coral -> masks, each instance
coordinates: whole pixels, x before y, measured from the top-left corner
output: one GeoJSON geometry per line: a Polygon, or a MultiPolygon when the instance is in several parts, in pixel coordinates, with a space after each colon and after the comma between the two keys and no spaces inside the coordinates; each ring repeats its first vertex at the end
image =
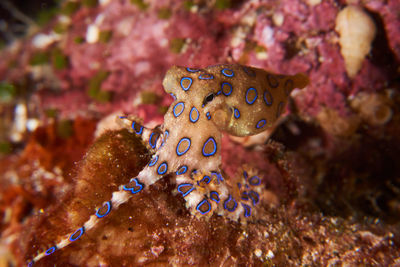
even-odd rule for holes
{"type": "MultiPolygon", "coordinates": [[[[400,151],[399,67],[400,59],[400,3],[396,0],[352,0],[212,1],[194,0],[130,1],[90,0],[66,1],[47,9],[33,0],[28,3],[34,12],[41,11],[36,21],[19,16],[7,21],[9,32],[2,31],[1,38],[11,36],[5,45],[0,43],[0,217],[0,263],[23,265],[39,251],[45,250],[61,234],[74,231],[109,198],[119,183],[128,182],[136,170],[135,151],[143,153],[140,162],[153,152],[142,147],[134,135],[120,130],[113,117],[131,113],[150,129],[162,124],[165,113],[174,100],[162,90],[162,77],[173,64],[200,68],[220,62],[242,64],[286,74],[305,73],[311,80],[304,90],[294,90],[278,123],[267,133],[233,142],[229,134],[221,137],[221,160],[226,176],[236,178],[238,166],[252,166],[262,177],[263,201],[257,208],[257,221],[241,225],[215,215],[204,221],[186,211],[184,199],[175,190],[171,177],[161,180],[111,213],[70,247],[55,252],[37,265],[146,265],[278,265],[371,265],[394,266],[399,263],[399,236],[400,170],[398,166],[400,151]],[[361,68],[352,79],[348,72],[335,29],[337,16],[350,5],[363,12],[373,22],[376,32],[368,53],[363,59],[361,68]],[[94,127],[98,138],[94,145],[120,163],[118,168],[100,156],[101,165],[81,158],[93,136],[94,127]],[[105,180],[100,184],[90,172],[81,173],[88,166],[105,180]],[[103,166],[113,171],[107,179],[103,166]],[[88,191],[78,191],[78,184],[88,191]],[[90,187],[83,186],[90,179],[90,187]]],[[[21,12],[27,10],[25,1],[21,12]]]]}

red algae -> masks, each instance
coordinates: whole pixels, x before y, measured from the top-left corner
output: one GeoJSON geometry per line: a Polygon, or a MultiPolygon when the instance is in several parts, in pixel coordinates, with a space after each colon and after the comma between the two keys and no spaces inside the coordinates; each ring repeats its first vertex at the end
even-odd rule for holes
{"type": "Polygon", "coordinates": [[[350,1],[288,0],[278,1],[220,1],[216,4],[206,1],[126,1],[101,1],[96,5],[78,5],[64,17],[60,15],[35,32],[0,51],[0,79],[15,87],[17,91],[9,103],[0,102],[0,113],[3,119],[1,141],[10,145],[11,150],[0,158],[0,187],[1,249],[6,248],[10,253],[0,259],[22,266],[62,235],[74,230],[92,214],[118,187],[136,175],[149,160],[150,153],[135,136],[124,130],[107,131],[92,143],[95,129],[99,120],[112,114],[133,114],[152,126],[163,123],[163,114],[173,99],[163,91],[161,83],[167,69],[174,65],[193,67],[236,62],[287,74],[303,72],[309,76],[310,84],[303,90],[293,92],[286,117],[279,122],[269,141],[263,140],[246,148],[225,136],[222,141],[222,159],[226,174],[234,178],[240,166],[247,164],[256,169],[263,178],[264,198],[256,221],[241,225],[215,214],[208,220],[192,217],[185,207],[184,198],[173,193],[175,186],[166,178],[152,186],[150,190],[121,206],[79,241],[38,262],[37,266],[59,265],[72,266],[209,265],[233,266],[370,265],[395,266],[399,263],[400,168],[395,164],[400,160],[400,134],[399,86],[400,38],[399,1],[351,1],[370,15],[377,28],[376,36],[360,70],[353,79],[347,75],[335,28],[336,16],[350,1]],[[16,108],[21,102],[26,106],[26,121],[18,141],[13,140],[11,129],[18,126],[16,108]],[[57,110],[56,122],[47,124],[49,110],[57,110]],[[32,120],[43,126],[28,128],[32,120]],[[98,73],[108,73],[98,79],[98,73]]]}

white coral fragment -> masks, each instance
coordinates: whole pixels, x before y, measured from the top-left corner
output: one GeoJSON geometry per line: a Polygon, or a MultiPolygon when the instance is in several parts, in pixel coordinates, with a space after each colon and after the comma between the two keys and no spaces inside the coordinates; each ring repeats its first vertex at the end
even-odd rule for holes
{"type": "Polygon", "coordinates": [[[352,78],[358,73],[366,56],[369,52],[371,48],[371,45],[376,33],[376,27],[371,17],[360,7],[350,5],[339,12],[336,21],[336,30],[340,36],[339,42],[341,47],[341,53],[345,61],[345,65],[348,76],[352,78]]]}

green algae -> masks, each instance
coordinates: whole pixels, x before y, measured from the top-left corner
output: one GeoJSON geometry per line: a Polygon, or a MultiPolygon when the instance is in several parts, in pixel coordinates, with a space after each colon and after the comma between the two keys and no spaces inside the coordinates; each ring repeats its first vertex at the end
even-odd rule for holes
{"type": "Polygon", "coordinates": [[[77,44],[81,44],[84,43],[85,39],[83,37],[79,36],[78,36],[74,38],[74,42],[77,44]]]}
{"type": "Polygon", "coordinates": [[[231,7],[231,1],[229,0],[216,0],[215,4],[214,5],[215,8],[221,10],[227,9],[231,7]]]}
{"type": "Polygon", "coordinates": [[[183,2],[183,7],[186,11],[190,11],[193,6],[195,6],[194,2],[191,0],[187,0],[183,2]]]}
{"type": "Polygon", "coordinates": [[[56,128],[56,132],[58,136],[64,139],[66,139],[70,137],[74,134],[73,123],[71,120],[63,120],[59,122],[58,121],[56,128]]]}
{"type": "Polygon", "coordinates": [[[136,6],[141,10],[143,11],[147,9],[149,6],[150,5],[146,3],[142,0],[130,0],[131,4],[132,4],[136,6]]]}
{"type": "Polygon", "coordinates": [[[104,30],[99,33],[99,41],[103,43],[108,43],[112,37],[112,31],[110,30],[104,30]]]}
{"type": "Polygon", "coordinates": [[[96,7],[98,4],[98,0],[83,0],[82,3],[83,6],[91,8],[96,7]]]}
{"type": "Polygon", "coordinates": [[[15,97],[17,92],[15,86],[12,84],[5,82],[0,82],[0,102],[3,103],[8,103],[12,101],[15,97]]]}
{"type": "Polygon", "coordinates": [[[101,91],[101,85],[105,79],[109,76],[110,72],[103,70],[99,70],[91,79],[89,82],[89,86],[88,95],[93,99],[100,102],[106,102],[110,101],[112,96],[111,92],[105,91],[101,91]]]}
{"type": "Polygon", "coordinates": [[[155,104],[159,103],[161,99],[160,96],[159,96],[153,92],[146,91],[141,93],[141,103],[146,104],[155,104]]]}
{"type": "Polygon", "coordinates": [[[170,18],[172,14],[171,8],[170,10],[168,7],[163,7],[158,10],[158,18],[161,19],[166,20],[170,18]]]}
{"type": "Polygon", "coordinates": [[[170,51],[177,54],[181,52],[185,43],[185,39],[181,38],[172,38],[174,39],[170,40],[170,51]]]}
{"type": "Polygon", "coordinates": [[[31,57],[28,63],[32,66],[36,66],[43,65],[48,63],[50,58],[48,53],[46,52],[41,51],[34,53],[31,57]]]}
{"type": "Polygon", "coordinates": [[[51,60],[52,58],[52,64],[56,70],[60,70],[64,69],[68,66],[69,62],[69,60],[67,56],[63,54],[63,52],[58,48],[56,48],[52,50],[51,60]]]}
{"type": "Polygon", "coordinates": [[[6,155],[11,153],[12,151],[12,144],[10,142],[4,141],[0,141],[0,154],[6,155]]]}
{"type": "Polygon", "coordinates": [[[76,12],[79,8],[81,3],[73,1],[69,1],[63,6],[61,10],[61,14],[68,16],[69,16],[76,12]]]}

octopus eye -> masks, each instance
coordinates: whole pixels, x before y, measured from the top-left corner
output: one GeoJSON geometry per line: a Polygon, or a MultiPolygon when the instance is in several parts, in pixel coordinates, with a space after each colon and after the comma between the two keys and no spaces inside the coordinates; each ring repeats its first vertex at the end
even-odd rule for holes
{"type": "Polygon", "coordinates": [[[208,94],[204,99],[203,102],[203,106],[207,104],[212,101],[213,101],[214,97],[215,97],[214,93],[212,93],[208,94]]]}

